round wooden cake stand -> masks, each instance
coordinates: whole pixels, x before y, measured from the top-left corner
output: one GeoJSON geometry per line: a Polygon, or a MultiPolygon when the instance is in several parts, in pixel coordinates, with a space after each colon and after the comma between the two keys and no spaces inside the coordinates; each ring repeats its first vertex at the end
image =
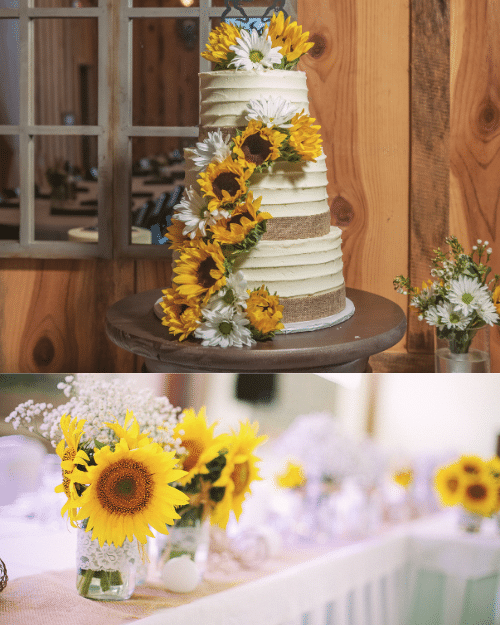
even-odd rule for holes
{"type": "Polygon", "coordinates": [[[304,372],[366,372],[369,356],[383,351],[394,345],[403,337],[406,330],[406,318],[401,308],[386,298],[360,290],[347,288],[347,297],[354,303],[355,309],[354,315],[346,321],[332,327],[311,332],[276,335],[272,341],[258,343],[252,347],[234,348],[204,347],[198,342],[193,340],[177,341],[160,322],[153,310],[154,304],[162,294],[160,288],[127,297],[117,302],[108,309],[106,317],[106,331],[110,339],[118,346],[144,358],[146,370],[150,372],[232,372],[255,373],[304,372]]]}

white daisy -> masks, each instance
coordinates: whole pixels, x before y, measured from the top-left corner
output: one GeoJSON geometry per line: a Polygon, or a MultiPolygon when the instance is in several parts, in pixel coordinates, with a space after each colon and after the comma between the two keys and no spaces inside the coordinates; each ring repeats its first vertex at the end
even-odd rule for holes
{"type": "Polygon", "coordinates": [[[479,317],[487,324],[492,326],[500,321],[500,318],[497,312],[496,308],[490,298],[489,301],[486,301],[480,305],[480,306],[476,311],[479,317]]]}
{"type": "Polygon", "coordinates": [[[461,275],[455,280],[451,280],[449,284],[449,301],[455,305],[455,310],[460,311],[465,315],[469,314],[491,298],[489,291],[477,278],[472,278],[461,275]]]}
{"type": "Polygon", "coordinates": [[[202,142],[198,142],[193,150],[194,156],[193,161],[198,171],[204,170],[211,162],[222,162],[225,158],[229,156],[231,152],[228,144],[230,140],[230,136],[223,137],[221,130],[220,129],[213,132],[209,132],[207,138],[202,142]]]}
{"type": "Polygon", "coordinates": [[[225,286],[212,296],[209,301],[207,307],[212,309],[219,306],[231,306],[244,309],[246,308],[246,300],[248,299],[249,295],[247,291],[247,282],[242,271],[239,271],[232,273],[227,277],[225,286]]]}
{"type": "Polygon", "coordinates": [[[228,66],[236,69],[253,70],[263,68],[272,68],[274,64],[280,64],[283,57],[278,47],[273,48],[271,39],[267,37],[267,31],[260,35],[256,29],[252,29],[250,33],[244,29],[240,32],[241,37],[236,39],[237,43],[229,47],[235,53],[235,57],[228,66]]]}
{"type": "Polygon", "coordinates": [[[429,325],[435,326],[439,329],[441,329],[445,326],[436,308],[434,307],[429,307],[425,312],[423,316],[429,325]]]}
{"type": "Polygon", "coordinates": [[[212,309],[206,308],[201,310],[204,320],[194,332],[194,337],[202,339],[202,346],[238,347],[250,346],[255,342],[248,327],[249,321],[244,314],[235,310],[233,306],[220,305],[212,309]]]}
{"type": "Polygon", "coordinates": [[[247,105],[248,114],[246,117],[247,120],[255,120],[263,122],[268,127],[276,126],[285,127],[290,126],[289,123],[295,114],[299,112],[299,107],[295,104],[286,99],[281,96],[271,96],[250,100],[247,105]]]}
{"type": "Polygon", "coordinates": [[[185,236],[189,236],[192,240],[198,233],[202,236],[206,236],[206,227],[214,224],[223,217],[228,217],[229,213],[223,209],[217,209],[211,212],[208,210],[206,199],[199,195],[192,186],[185,190],[185,193],[179,204],[174,207],[175,212],[174,218],[185,223],[185,226],[182,231],[185,236]]]}
{"type": "Polygon", "coordinates": [[[437,313],[441,319],[441,323],[449,329],[464,330],[470,322],[470,317],[463,314],[461,310],[455,310],[455,305],[447,302],[437,306],[437,313]]]}

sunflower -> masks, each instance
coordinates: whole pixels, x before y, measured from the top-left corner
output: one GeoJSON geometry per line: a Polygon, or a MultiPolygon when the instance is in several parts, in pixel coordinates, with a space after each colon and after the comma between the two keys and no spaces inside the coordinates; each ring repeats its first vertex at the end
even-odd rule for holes
{"type": "Polygon", "coordinates": [[[260,207],[261,201],[260,197],[254,201],[252,192],[250,191],[244,202],[236,207],[228,218],[221,219],[214,225],[210,227],[214,240],[221,244],[236,244],[242,242],[249,233],[260,223],[265,220],[273,218],[268,212],[257,213],[260,207]]]}
{"type": "Polygon", "coordinates": [[[322,140],[319,131],[321,127],[318,125],[312,125],[315,120],[302,112],[294,116],[291,121],[292,125],[290,129],[289,146],[304,160],[309,160],[313,161],[321,155],[322,150],[321,146],[322,140]]]}
{"type": "Polygon", "coordinates": [[[76,517],[79,521],[87,518],[86,531],[92,531],[92,540],[97,539],[101,547],[106,543],[121,547],[126,537],[130,542],[135,538],[144,545],[148,536],[153,536],[150,526],[162,533],[168,533],[166,525],[172,525],[179,516],[175,511],[175,507],[188,504],[188,496],[168,484],[182,478],[186,473],[176,468],[175,452],[165,452],[159,444],[152,442],[137,448],[130,449],[125,439],[121,439],[116,445],[114,451],[108,446],[95,450],[94,459],[95,465],[87,465],[87,472],[79,472],[75,479],[83,484],[88,484],[75,507],[81,508],[76,517]]]}
{"type": "Polygon", "coordinates": [[[181,249],[186,243],[190,241],[190,237],[183,235],[184,223],[181,221],[176,219],[172,219],[171,224],[167,229],[165,233],[166,238],[168,238],[171,243],[168,249],[175,249],[173,250],[181,249]]]}
{"type": "Polygon", "coordinates": [[[223,162],[213,162],[208,166],[206,171],[201,173],[198,180],[203,195],[210,198],[208,208],[211,212],[227,204],[233,204],[247,193],[247,181],[253,172],[254,166],[246,169],[237,161],[233,161],[231,157],[227,157],[223,162]]]}
{"type": "Polygon", "coordinates": [[[492,457],[487,463],[487,467],[489,471],[494,477],[499,478],[500,478],[500,457],[496,456],[492,457]]]}
{"type": "Polygon", "coordinates": [[[461,502],[464,508],[474,513],[484,516],[490,516],[495,509],[498,503],[498,486],[494,477],[484,474],[467,480],[464,487],[461,502]]]}
{"type": "Polygon", "coordinates": [[[498,285],[493,291],[492,296],[492,300],[498,314],[500,315],[500,285],[498,285]]]}
{"type": "Polygon", "coordinates": [[[486,470],[486,464],[481,457],[472,455],[463,456],[458,460],[458,465],[463,472],[469,477],[477,476],[483,474],[486,470]]]}
{"type": "Polygon", "coordinates": [[[260,459],[253,454],[256,447],[267,440],[267,436],[257,437],[258,422],[251,424],[248,422],[240,424],[240,429],[238,433],[233,433],[229,440],[229,449],[226,459],[226,464],[219,479],[214,483],[214,487],[225,487],[224,495],[216,506],[211,518],[212,524],[216,524],[225,530],[232,509],[237,520],[241,514],[243,502],[247,494],[251,492],[250,485],[255,480],[260,480],[258,473],[257,463],[260,459]]]}
{"type": "Polygon", "coordinates": [[[244,167],[248,167],[250,163],[259,167],[262,163],[277,160],[280,156],[280,148],[287,135],[273,128],[269,128],[260,121],[251,119],[248,125],[241,135],[235,137],[233,150],[244,167]]]}
{"type": "Polygon", "coordinates": [[[396,483],[405,488],[408,488],[413,481],[413,470],[408,468],[409,469],[404,469],[396,471],[393,475],[393,479],[396,483]]]}
{"type": "Polygon", "coordinates": [[[189,300],[193,298],[202,298],[202,303],[206,304],[211,295],[221,289],[226,284],[226,276],[225,259],[221,247],[213,243],[206,243],[200,240],[192,242],[190,246],[186,246],[183,250],[180,258],[176,263],[173,270],[177,275],[172,280],[177,286],[177,292],[189,300]]]}
{"type": "Polygon", "coordinates": [[[150,442],[148,438],[148,433],[140,433],[140,426],[136,418],[134,417],[133,412],[127,409],[123,427],[118,422],[114,423],[105,423],[108,427],[114,431],[118,439],[124,439],[129,447],[130,449],[144,446],[150,442]]]}
{"type": "Polygon", "coordinates": [[[196,475],[208,473],[207,464],[217,456],[223,445],[226,437],[222,435],[215,437],[214,434],[215,423],[210,426],[207,425],[205,407],[202,407],[197,415],[193,409],[188,409],[183,412],[182,420],[176,427],[174,431],[174,436],[180,438],[182,447],[187,451],[181,456],[180,466],[188,473],[177,482],[182,486],[191,482],[196,475]]]}
{"type": "Polygon", "coordinates": [[[464,485],[464,474],[457,462],[440,469],[436,474],[434,482],[441,499],[442,504],[448,506],[453,506],[460,503],[464,485]]]}
{"type": "Polygon", "coordinates": [[[287,63],[297,60],[314,46],[314,42],[308,42],[309,32],[302,33],[302,27],[295,22],[290,22],[290,15],[285,21],[283,11],[273,15],[268,30],[268,36],[270,36],[275,47],[280,47],[280,53],[286,57],[287,63]]]}
{"type": "Polygon", "coordinates": [[[163,297],[160,303],[165,315],[162,319],[162,324],[168,327],[171,334],[176,335],[180,335],[177,340],[182,341],[189,337],[197,328],[201,320],[201,312],[199,304],[194,299],[188,300],[182,296],[173,288],[169,288],[162,291],[163,297]]]}
{"type": "Polygon", "coordinates": [[[297,488],[304,485],[306,481],[305,474],[302,465],[295,463],[289,461],[283,472],[277,475],[276,478],[277,484],[282,488],[288,488],[290,489],[297,488]]]}
{"type": "Polygon", "coordinates": [[[79,445],[80,441],[86,421],[82,419],[78,421],[76,418],[72,420],[70,415],[65,414],[61,417],[60,426],[64,437],[58,444],[56,448],[56,452],[61,459],[62,479],[62,483],[55,488],[55,492],[63,492],[67,495],[67,500],[60,513],[63,517],[67,512],[71,525],[76,526],[75,522],[76,512],[71,504],[79,498],[79,494],[73,480],[73,474],[77,464],[81,464],[85,465],[89,461],[89,457],[83,449],[79,449],[79,445]]]}
{"type": "Polygon", "coordinates": [[[234,57],[234,53],[230,51],[230,46],[235,45],[237,39],[240,35],[240,31],[233,23],[222,22],[220,26],[211,31],[209,35],[209,40],[205,50],[201,55],[204,58],[219,65],[226,66],[228,61],[234,57]]]}
{"type": "Polygon", "coordinates": [[[279,304],[279,298],[275,295],[271,295],[264,285],[262,287],[249,293],[249,297],[247,301],[247,315],[251,324],[261,336],[272,333],[285,328],[281,321],[283,314],[283,306],[279,304]]]}

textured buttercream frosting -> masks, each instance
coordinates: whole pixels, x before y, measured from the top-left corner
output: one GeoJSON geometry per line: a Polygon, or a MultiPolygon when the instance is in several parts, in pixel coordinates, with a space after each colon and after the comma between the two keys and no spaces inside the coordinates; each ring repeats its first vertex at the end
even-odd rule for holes
{"type": "MultiPolygon", "coordinates": [[[[266,285],[271,294],[277,293],[284,308],[284,322],[313,320],[338,313],[345,307],[345,290],[342,270],[341,229],[330,225],[330,215],[327,192],[327,165],[323,151],[316,161],[297,162],[275,161],[265,173],[254,173],[249,182],[254,198],[262,197],[260,210],[268,212],[274,217],[268,221],[268,231],[257,245],[249,252],[238,256],[234,270],[241,270],[244,274],[250,290],[266,285]]],[[[247,126],[247,103],[253,99],[278,95],[295,104],[298,112],[309,114],[308,95],[305,73],[300,71],[270,70],[253,71],[225,70],[200,73],[200,139],[204,139],[209,132],[221,129],[224,134],[232,136],[236,130],[247,126]]],[[[192,152],[186,149],[186,185],[196,185],[197,171],[192,160],[192,152]]]]}

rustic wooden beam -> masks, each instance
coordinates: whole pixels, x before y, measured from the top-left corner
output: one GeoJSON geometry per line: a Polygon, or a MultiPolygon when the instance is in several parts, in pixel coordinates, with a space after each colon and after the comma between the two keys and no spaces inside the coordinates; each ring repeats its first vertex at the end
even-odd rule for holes
{"type": "MultiPolygon", "coordinates": [[[[411,138],[410,143],[410,277],[413,284],[420,286],[421,282],[429,278],[430,264],[434,249],[444,244],[444,239],[449,233],[449,186],[450,104],[450,0],[411,0],[411,42],[410,77],[411,90],[410,109],[411,138]]],[[[408,314],[408,352],[433,352],[433,329],[413,315],[408,314]]]]}

